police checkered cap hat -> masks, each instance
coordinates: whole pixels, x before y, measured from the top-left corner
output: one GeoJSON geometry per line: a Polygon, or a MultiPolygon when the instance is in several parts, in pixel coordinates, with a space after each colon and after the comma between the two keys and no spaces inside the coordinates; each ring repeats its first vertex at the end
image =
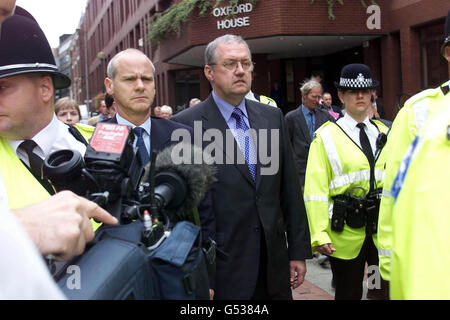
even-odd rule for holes
{"type": "Polygon", "coordinates": [[[450,8],[447,14],[445,25],[444,36],[444,42],[441,49],[442,55],[446,56],[445,55],[444,51],[446,46],[449,44],[450,44],[450,8]]]}
{"type": "Polygon", "coordinates": [[[2,25],[0,37],[0,78],[21,74],[38,72],[50,74],[53,78],[56,89],[61,89],[70,86],[71,80],[59,71],[56,65],[52,50],[42,30],[32,16],[25,10],[17,6],[15,14],[4,21],[2,25]]]}
{"type": "Polygon", "coordinates": [[[344,66],[341,72],[340,82],[335,82],[335,86],[339,89],[371,89],[377,87],[380,83],[377,81],[372,79],[370,68],[366,65],[362,64],[351,64],[344,66]]]}

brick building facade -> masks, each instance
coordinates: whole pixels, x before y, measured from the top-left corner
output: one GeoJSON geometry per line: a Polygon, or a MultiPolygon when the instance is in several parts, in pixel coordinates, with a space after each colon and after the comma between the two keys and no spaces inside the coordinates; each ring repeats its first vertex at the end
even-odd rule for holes
{"type": "Polygon", "coordinates": [[[77,37],[80,41],[86,38],[86,69],[88,73],[88,85],[85,94],[92,97],[104,90],[103,83],[107,63],[114,54],[128,47],[138,48],[147,54],[154,63],[157,70],[156,79],[156,97],[154,105],[168,104],[175,108],[187,103],[191,97],[206,98],[210,91],[210,86],[203,74],[203,55],[206,44],[218,36],[228,33],[238,34],[246,39],[252,51],[256,65],[252,90],[260,94],[270,95],[275,83],[280,85],[283,98],[283,111],[286,112],[296,107],[301,101],[299,85],[305,78],[315,74],[322,75],[324,87],[334,95],[334,102],[338,102],[333,82],[339,78],[340,69],[347,63],[360,62],[368,64],[371,68],[375,78],[382,83],[377,93],[385,105],[386,118],[391,119],[397,114],[399,101],[403,98],[424,88],[436,86],[450,77],[446,61],[439,55],[439,47],[443,40],[444,18],[450,6],[450,0],[376,0],[380,10],[380,16],[374,11],[367,12],[360,1],[346,1],[344,6],[334,5],[335,20],[329,19],[326,1],[292,0],[259,0],[255,7],[245,3],[232,17],[225,15],[226,5],[213,9],[201,18],[196,12],[185,25],[179,35],[169,34],[158,44],[150,44],[148,40],[148,27],[152,16],[167,9],[175,1],[165,0],[89,0],[81,30],[86,35],[77,37]]]}

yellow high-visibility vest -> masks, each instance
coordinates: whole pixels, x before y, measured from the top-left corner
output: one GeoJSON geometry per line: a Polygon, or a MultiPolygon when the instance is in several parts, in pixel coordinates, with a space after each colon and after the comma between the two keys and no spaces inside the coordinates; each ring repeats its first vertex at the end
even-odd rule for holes
{"type": "Polygon", "coordinates": [[[378,238],[379,264],[381,276],[386,280],[390,280],[390,268],[392,241],[392,213],[393,199],[390,192],[395,177],[407,148],[424,126],[427,121],[432,115],[440,112],[444,106],[443,100],[444,96],[443,91],[439,87],[434,89],[429,89],[421,92],[410,98],[399,112],[394,121],[389,134],[389,138],[385,148],[387,153],[386,164],[386,173],[382,198],[380,208],[378,230],[378,238]]]}
{"type": "MultiPolygon", "coordinates": [[[[364,153],[346,134],[342,129],[332,122],[327,122],[317,130],[309,152],[305,180],[304,198],[311,236],[311,242],[313,250],[318,246],[331,242],[336,250],[331,256],[346,260],[353,259],[359,254],[366,235],[365,227],[356,229],[345,225],[342,232],[331,231],[331,220],[333,208],[333,196],[346,194],[355,187],[359,186],[367,193],[370,188],[370,165],[364,153]]],[[[374,173],[377,188],[383,188],[385,156],[384,148],[376,160],[374,173]]],[[[388,129],[383,123],[374,121],[380,132],[387,133],[388,129]]],[[[354,196],[360,197],[364,196],[364,191],[355,188],[354,196]]],[[[373,238],[376,245],[376,233],[373,238]]]]}
{"type": "Polygon", "coordinates": [[[20,160],[5,138],[0,137],[0,155],[1,159],[0,164],[0,172],[3,178],[8,195],[9,207],[13,210],[41,201],[50,197],[50,195],[47,191],[20,160]]]}
{"type": "Polygon", "coordinates": [[[444,99],[439,99],[442,103],[446,103],[444,112],[434,113],[424,130],[411,146],[406,154],[400,170],[394,181],[394,186],[391,191],[395,201],[392,212],[392,255],[390,281],[390,299],[450,299],[450,277],[448,277],[448,268],[450,264],[450,209],[448,184],[450,179],[450,93],[444,99]]]}

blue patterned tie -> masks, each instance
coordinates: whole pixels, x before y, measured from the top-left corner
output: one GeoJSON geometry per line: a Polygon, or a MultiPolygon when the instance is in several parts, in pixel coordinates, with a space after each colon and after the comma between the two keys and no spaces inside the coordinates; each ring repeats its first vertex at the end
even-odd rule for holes
{"type": "Polygon", "coordinates": [[[241,110],[236,107],[233,111],[232,116],[236,121],[236,137],[237,135],[239,145],[244,154],[246,163],[247,163],[250,172],[252,176],[254,181],[256,180],[256,161],[254,153],[250,151],[251,147],[250,137],[244,133],[250,128],[246,124],[244,120],[244,116],[241,110]]]}
{"type": "Polygon", "coordinates": [[[149,161],[150,160],[149,153],[145,145],[144,139],[143,137],[144,129],[140,127],[136,127],[133,129],[135,134],[137,137],[137,141],[136,146],[138,147],[138,151],[140,155],[142,162],[143,165],[146,165],[149,161]]]}

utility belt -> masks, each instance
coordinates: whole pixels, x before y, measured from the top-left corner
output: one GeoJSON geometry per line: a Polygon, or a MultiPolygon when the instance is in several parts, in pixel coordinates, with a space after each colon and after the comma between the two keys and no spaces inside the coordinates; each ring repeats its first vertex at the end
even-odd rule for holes
{"type": "Polygon", "coordinates": [[[345,224],[352,228],[359,228],[366,227],[366,234],[376,234],[377,230],[379,210],[382,189],[375,189],[367,194],[365,190],[362,187],[358,186],[349,191],[350,195],[340,195],[333,197],[334,202],[332,219],[331,220],[331,230],[338,232],[342,232],[345,224]],[[360,189],[364,191],[365,197],[357,197],[352,194],[355,189],[360,189]]]}

